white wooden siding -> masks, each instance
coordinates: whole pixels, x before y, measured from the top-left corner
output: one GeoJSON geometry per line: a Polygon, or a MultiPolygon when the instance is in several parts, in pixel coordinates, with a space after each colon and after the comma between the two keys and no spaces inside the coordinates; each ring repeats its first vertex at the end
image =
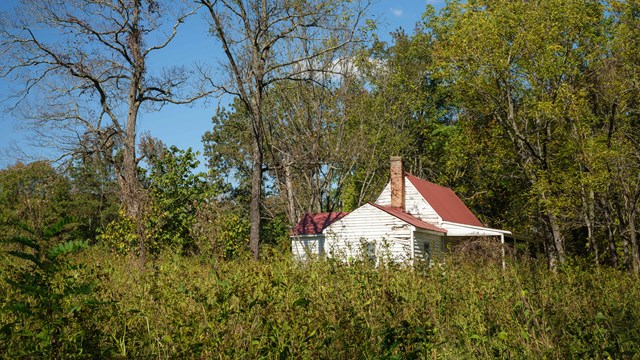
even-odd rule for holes
{"type": "Polygon", "coordinates": [[[292,237],[292,252],[295,258],[301,260],[305,260],[310,256],[316,255],[314,256],[322,255],[323,253],[325,238],[325,236],[321,234],[317,235],[311,235],[292,237]]]}
{"type": "MultiPolygon", "coordinates": [[[[422,196],[406,176],[405,179],[405,212],[406,212],[424,221],[437,225],[443,220],[441,218],[432,207],[422,196]]],[[[390,184],[389,182],[378,198],[375,203],[379,205],[389,206],[391,203],[391,197],[390,184]]]]}
{"type": "MultiPolygon", "coordinates": [[[[390,201],[391,196],[390,185],[390,181],[385,187],[375,202],[375,203],[379,205],[390,206],[391,200],[390,201]]],[[[406,177],[405,179],[405,183],[407,181],[406,177]]]]}
{"type": "Polygon", "coordinates": [[[435,257],[436,258],[440,256],[444,250],[444,243],[443,238],[439,236],[418,231],[414,232],[414,238],[415,260],[418,261],[424,261],[428,260],[432,263],[435,257]],[[427,252],[429,252],[428,257],[427,252]]]}
{"type": "Polygon", "coordinates": [[[369,204],[365,204],[325,229],[324,233],[326,238],[325,249],[327,256],[342,257],[345,261],[354,258],[361,258],[366,255],[369,244],[375,243],[375,254],[378,261],[404,261],[411,258],[411,234],[414,228],[409,224],[369,204]]]}

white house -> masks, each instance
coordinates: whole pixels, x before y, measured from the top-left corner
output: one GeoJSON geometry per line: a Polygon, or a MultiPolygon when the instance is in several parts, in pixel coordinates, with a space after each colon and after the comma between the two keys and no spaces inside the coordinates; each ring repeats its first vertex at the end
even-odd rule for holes
{"type": "Polygon", "coordinates": [[[346,260],[353,257],[369,256],[377,261],[384,259],[398,261],[430,260],[433,255],[445,250],[448,245],[462,238],[481,236],[496,236],[504,243],[504,235],[510,235],[510,231],[486,228],[451,189],[437,185],[404,172],[401,157],[391,157],[391,179],[375,202],[366,204],[349,213],[330,213],[308,214],[303,217],[294,229],[292,237],[292,251],[297,258],[305,260],[308,254],[332,256],[339,256],[346,260]]]}

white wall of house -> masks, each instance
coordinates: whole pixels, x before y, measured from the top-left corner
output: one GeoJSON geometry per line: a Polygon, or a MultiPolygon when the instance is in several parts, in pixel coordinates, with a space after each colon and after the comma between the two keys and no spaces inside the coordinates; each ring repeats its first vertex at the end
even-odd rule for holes
{"type": "Polygon", "coordinates": [[[432,261],[436,258],[440,256],[444,251],[444,241],[443,237],[429,233],[423,232],[418,230],[414,232],[414,247],[415,261],[432,261]]]}
{"type": "Polygon", "coordinates": [[[305,260],[312,256],[316,256],[323,255],[324,250],[325,236],[321,234],[316,235],[306,235],[296,236],[292,237],[292,252],[295,258],[301,260],[305,260]]]}
{"type": "MultiPolygon", "coordinates": [[[[424,221],[434,224],[439,224],[442,220],[441,218],[427,201],[422,196],[406,176],[405,179],[405,212],[406,212],[424,221]]],[[[378,198],[375,203],[379,205],[389,206],[391,203],[391,196],[390,183],[388,183],[378,198]]]]}
{"type": "Polygon", "coordinates": [[[415,227],[369,204],[365,204],[341,219],[332,224],[324,230],[326,240],[325,245],[325,252],[327,256],[341,257],[345,260],[367,256],[374,252],[377,261],[385,260],[402,261],[410,259],[411,255],[411,234],[415,227]]]}

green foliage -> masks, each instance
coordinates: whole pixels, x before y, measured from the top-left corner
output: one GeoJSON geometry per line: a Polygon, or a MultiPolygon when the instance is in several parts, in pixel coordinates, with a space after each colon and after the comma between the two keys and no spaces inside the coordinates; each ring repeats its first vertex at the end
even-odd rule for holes
{"type": "Polygon", "coordinates": [[[250,152],[251,145],[250,118],[240,101],[237,99],[230,105],[230,109],[218,108],[212,120],[212,130],[206,132],[202,137],[204,149],[204,155],[207,160],[207,166],[209,170],[209,179],[224,192],[228,197],[241,200],[248,203],[249,199],[251,171],[250,152]]]}
{"type": "Polygon", "coordinates": [[[72,220],[68,218],[59,221],[51,226],[37,232],[23,226],[24,235],[15,235],[6,243],[6,247],[15,249],[7,252],[13,259],[5,281],[12,291],[6,294],[10,300],[2,304],[3,316],[3,326],[0,331],[3,343],[0,349],[5,355],[12,357],[34,357],[55,358],[86,353],[84,346],[90,342],[92,331],[82,325],[83,318],[90,314],[95,302],[90,296],[93,292],[92,284],[78,275],[83,271],[84,264],[78,264],[71,258],[72,254],[87,248],[87,240],[65,240],[63,234],[69,230],[72,220]]]}
{"type": "MultiPolygon", "coordinates": [[[[532,262],[509,264],[505,272],[495,261],[480,263],[471,258],[450,256],[436,266],[413,269],[395,266],[375,268],[364,262],[355,262],[349,265],[331,260],[298,263],[282,257],[259,262],[248,260],[210,262],[208,257],[185,257],[167,250],[143,267],[135,266],[138,260],[130,255],[118,256],[98,246],[84,252],[78,278],[98,273],[95,297],[108,304],[87,315],[97,337],[93,342],[105,357],[149,358],[154,357],[204,358],[215,357],[268,358],[281,357],[304,358],[629,358],[640,355],[639,311],[637,306],[640,296],[635,277],[624,272],[577,263],[565,266],[556,274],[550,273],[544,264],[532,262]]],[[[35,348],[41,342],[35,337],[17,338],[14,332],[6,339],[16,349],[35,348]]],[[[81,342],[63,338],[66,354],[83,346],[81,342]]],[[[3,307],[16,302],[17,293],[10,293],[4,300],[3,307]]],[[[36,323],[25,324],[30,332],[38,328],[36,323]]]]}
{"type": "Polygon", "coordinates": [[[286,215],[284,213],[280,213],[273,218],[263,224],[262,232],[264,237],[264,242],[281,248],[283,254],[289,249],[291,239],[289,236],[289,225],[286,219],[286,215]]]}
{"type": "Polygon", "coordinates": [[[68,169],[69,177],[53,168],[49,162],[37,161],[26,165],[19,163],[0,171],[0,229],[2,233],[0,239],[6,239],[15,234],[19,224],[24,224],[33,229],[40,229],[62,217],[71,216],[76,220],[76,225],[73,230],[76,236],[82,238],[93,238],[99,229],[107,224],[115,215],[117,208],[114,186],[115,182],[98,173],[88,166],[73,166],[68,169]]]}
{"type": "Polygon", "coordinates": [[[219,258],[228,260],[246,256],[249,242],[250,223],[246,218],[232,212],[221,213],[214,223],[217,230],[215,237],[213,248],[215,253],[219,258]]]}
{"type": "Polygon", "coordinates": [[[118,217],[108,224],[105,229],[100,232],[96,238],[97,242],[104,244],[113,250],[119,253],[126,253],[138,248],[140,244],[140,239],[135,220],[128,217],[123,208],[118,212],[118,217]]]}
{"type": "Polygon", "coordinates": [[[56,220],[69,214],[70,184],[62,175],[58,174],[48,162],[41,161],[32,163],[27,165],[18,163],[0,171],[0,230],[2,234],[0,238],[7,238],[14,234],[14,230],[20,224],[25,224],[31,228],[40,229],[56,220]]]}
{"type": "Polygon", "coordinates": [[[79,224],[77,231],[79,237],[92,239],[112,221],[117,217],[120,204],[117,195],[118,188],[113,168],[111,164],[97,156],[91,157],[85,156],[79,159],[74,160],[69,167],[65,170],[72,188],[70,201],[68,207],[79,224]]]}
{"type": "Polygon", "coordinates": [[[150,192],[151,204],[145,226],[148,232],[147,246],[152,252],[156,252],[163,247],[174,247],[184,252],[192,252],[197,250],[190,232],[195,220],[198,206],[209,199],[211,190],[204,181],[204,173],[193,173],[200,163],[195,156],[199,155],[190,149],[180,151],[175,145],[166,150],[157,159],[151,159],[151,168],[148,175],[147,186],[150,192]]]}
{"type": "Polygon", "coordinates": [[[526,1],[451,1],[438,13],[425,13],[423,27],[431,37],[429,75],[446,96],[447,111],[465,136],[440,146],[448,160],[444,165],[439,182],[452,185],[460,193],[470,198],[470,204],[487,223],[501,225],[545,239],[550,263],[562,262],[566,253],[583,254],[586,247],[594,259],[599,262],[604,247],[608,249],[610,261],[616,265],[616,247],[624,244],[627,264],[634,258],[634,270],[640,269],[640,263],[635,226],[640,188],[638,178],[630,169],[637,168],[638,141],[637,126],[628,127],[636,117],[639,95],[637,81],[637,52],[628,52],[637,41],[637,14],[634,10],[635,2],[563,0],[526,1]],[[606,232],[597,227],[606,223],[606,232]],[[619,219],[611,218],[617,212],[619,219]]]}
{"type": "Polygon", "coordinates": [[[150,168],[144,182],[148,192],[148,202],[143,214],[139,219],[134,219],[128,216],[121,210],[117,219],[110,223],[97,237],[98,241],[103,242],[119,252],[125,252],[149,253],[156,256],[162,249],[170,248],[183,253],[192,253],[198,250],[192,231],[196,220],[198,207],[211,200],[214,187],[209,186],[205,181],[203,173],[193,173],[199,164],[196,153],[189,148],[185,151],[172,146],[149,159],[150,168]]]}
{"type": "Polygon", "coordinates": [[[393,33],[393,45],[377,42],[373,45],[370,51],[363,55],[358,65],[362,70],[366,84],[352,85],[353,89],[348,90],[358,95],[349,98],[347,104],[347,121],[345,125],[346,137],[362,156],[357,157],[353,171],[347,179],[343,196],[343,203],[346,209],[353,209],[375,198],[387,181],[389,156],[403,155],[406,170],[418,176],[433,176],[440,168],[439,163],[443,160],[437,150],[441,143],[433,140],[432,135],[436,129],[450,125],[445,112],[444,94],[438,84],[432,81],[428,71],[431,61],[431,36],[425,31],[419,30],[410,35],[402,31],[393,33]]]}
{"type": "Polygon", "coordinates": [[[212,200],[199,207],[196,215],[196,219],[191,232],[198,249],[198,254],[203,257],[209,258],[213,261],[218,261],[245,258],[248,256],[248,242],[250,225],[244,211],[236,206],[224,203],[217,200],[212,200]]]}

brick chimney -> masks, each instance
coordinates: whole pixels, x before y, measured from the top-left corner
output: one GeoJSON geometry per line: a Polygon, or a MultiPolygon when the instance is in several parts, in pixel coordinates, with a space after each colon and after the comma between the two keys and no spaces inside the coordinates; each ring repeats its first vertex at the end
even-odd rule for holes
{"type": "Polygon", "coordinates": [[[392,156],[390,160],[391,186],[391,207],[398,208],[402,209],[404,212],[405,206],[405,196],[404,192],[405,188],[404,184],[405,180],[402,162],[402,157],[398,156],[392,156]]]}

